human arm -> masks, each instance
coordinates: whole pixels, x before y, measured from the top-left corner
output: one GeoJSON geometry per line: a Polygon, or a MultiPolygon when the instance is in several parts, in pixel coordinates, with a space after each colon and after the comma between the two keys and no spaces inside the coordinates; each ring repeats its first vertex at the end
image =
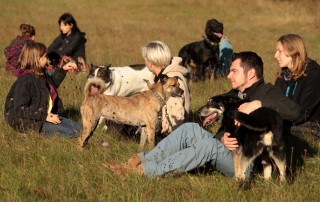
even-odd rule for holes
{"type": "Polygon", "coordinates": [[[287,98],[279,88],[270,84],[269,83],[267,90],[264,91],[262,96],[261,94],[260,96],[261,97],[256,99],[261,101],[261,107],[268,107],[272,109],[273,109],[279,113],[283,120],[292,121],[296,120],[299,116],[300,110],[299,106],[293,101],[287,98]]]}
{"type": "Polygon", "coordinates": [[[68,70],[71,69],[77,69],[77,67],[76,63],[72,62],[68,62],[68,63],[63,66],[63,67],[56,69],[52,75],[46,74],[47,79],[48,79],[53,86],[57,89],[65,78],[68,70]]]}
{"type": "Polygon", "coordinates": [[[53,52],[55,52],[59,54],[60,56],[61,54],[59,50],[61,48],[63,41],[62,37],[60,36],[58,36],[52,43],[48,48],[48,53],[53,52]]]}

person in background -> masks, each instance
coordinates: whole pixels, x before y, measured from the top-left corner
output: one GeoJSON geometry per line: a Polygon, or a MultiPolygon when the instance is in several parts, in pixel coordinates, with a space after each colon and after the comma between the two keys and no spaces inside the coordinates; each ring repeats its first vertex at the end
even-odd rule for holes
{"type": "Polygon", "coordinates": [[[166,101],[166,105],[162,109],[162,114],[161,125],[162,127],[161,134],[165,133],[167,134],[173,131],[188,119],[189,112],[190,108],[190,97],[189,88],[185,76],[188,71],[185,67],[180,66],[179,63],[183,60],[179,57],[174,57],[172,58],[170,49],[167,45],[160,41],[153,41],[144,45],[141,49],[142,53],[142,57],[145,59],[145,63],[148,68],[153,74],[149,80],[151,84],[158,82],[159,78],[158,77],[160,74],[164,74],[170,77],[174,77],[175,76],[179,77],[179,81],[180,87],[184,92],[183,97],[171,97],[166,101]]]}
{"type": "Polygon", "coordinates": [[[46,72],[45,68],[48,62],[47,57],[47,48],[41,43],[33,42],[31,43],[27,43],[22,50],[19,60],[20,70],[18,76],[18,78],[12,86],[6,98],[4,116],[5,114],[5,119],[12,128],[19,132],[24,133],[31,131],[39,132],[45,136],[51,136],[55,134],[65,137],[76,137],[82,129],[82,125],[59,115],[64,109],[56,90],[66,75],[67,70],[76,68],[76,64],[71,62],[67,63],[63,67],[58,69],[50,76],[46,72]]]}
{"type": "Polygon", "coordinates": [[[32,25],[25,23],[24,23],[20,25],[20,29],[21,35],[18,35],[10,44],[4,51],[6,59],[7,59],[6,64],[6,69],[7,71],[12,73],[17,76],[19,69],[18,60],[23,47],[26,43],[29,43],[34,41],[36,32],[35,33],[35,29],[32,25]]]}
{"type": "Polygon", "coordinates": [[[80,30],[77,25],[77,23],[74,17],[69,13],[65,13],[59,18],[58,22],[60,29],[61,34],[58,36],[48,48],[48,53],[54,52],[59,54],[62,59],[63,56],[67,56],[71,58],[77,63],[78,69],[79,70],[83,69],[85,70],[86,59],[85,46],[87,40],[85,37],[85,33],[80,31],[80,30]]]}
{"type": "Polygon", "coordinates": [[[278,63],[280,68],[278,76],[275,82],[275,85],[281,88],[282,92],[290,99],[296,102],[299,106],[301,111],[300,112],[299,118],[294,121],[286,124],[291,130],[291,134],[302,137],[303,133],[309,133],[320,137],[320,92],[319,94],[320,86],[320,66],[316,61],[309,58],[307,52],[305,44],[301,36],[294,34],[288,34],[280,37],[277,42],[276,48],[276,52],[274,56],[278,63]]]}

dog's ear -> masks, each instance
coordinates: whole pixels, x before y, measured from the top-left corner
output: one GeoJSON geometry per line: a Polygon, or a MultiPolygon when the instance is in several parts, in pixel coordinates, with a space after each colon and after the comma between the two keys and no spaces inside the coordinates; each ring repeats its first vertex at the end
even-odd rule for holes
{"type": "Polygon", "coordinates": [[[159,74],[158,76],[160,80],[162,83],[166,83],[169,77],[165,74],[159,74]]]}

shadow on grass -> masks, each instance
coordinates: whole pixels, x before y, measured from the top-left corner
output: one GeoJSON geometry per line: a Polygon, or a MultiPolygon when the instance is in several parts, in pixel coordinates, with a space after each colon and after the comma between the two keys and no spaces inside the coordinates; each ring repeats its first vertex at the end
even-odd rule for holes
{"type": "Polygon", "coordinates": [[[72,108],[69,108],[65,109],[65,110],[61,115],[64,117],[68,118],[72,120],[77,120],[75,121],[81,122],[81,114],[78,108],[76,110],[73,106],[72,108]]]}

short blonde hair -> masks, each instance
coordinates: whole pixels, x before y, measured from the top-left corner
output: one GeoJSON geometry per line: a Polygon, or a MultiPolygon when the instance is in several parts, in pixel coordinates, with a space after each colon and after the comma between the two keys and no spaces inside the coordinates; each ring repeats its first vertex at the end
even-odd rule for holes
{"type": "Polygon", "coordinates": [[[170,64],[171,58],[171,52],[168,46],[164,43],[160,41],[153,41],[144,45],[141,49],[143,58],[147,61],[148,61],[157,66],[164,68],[170,64]]]}

